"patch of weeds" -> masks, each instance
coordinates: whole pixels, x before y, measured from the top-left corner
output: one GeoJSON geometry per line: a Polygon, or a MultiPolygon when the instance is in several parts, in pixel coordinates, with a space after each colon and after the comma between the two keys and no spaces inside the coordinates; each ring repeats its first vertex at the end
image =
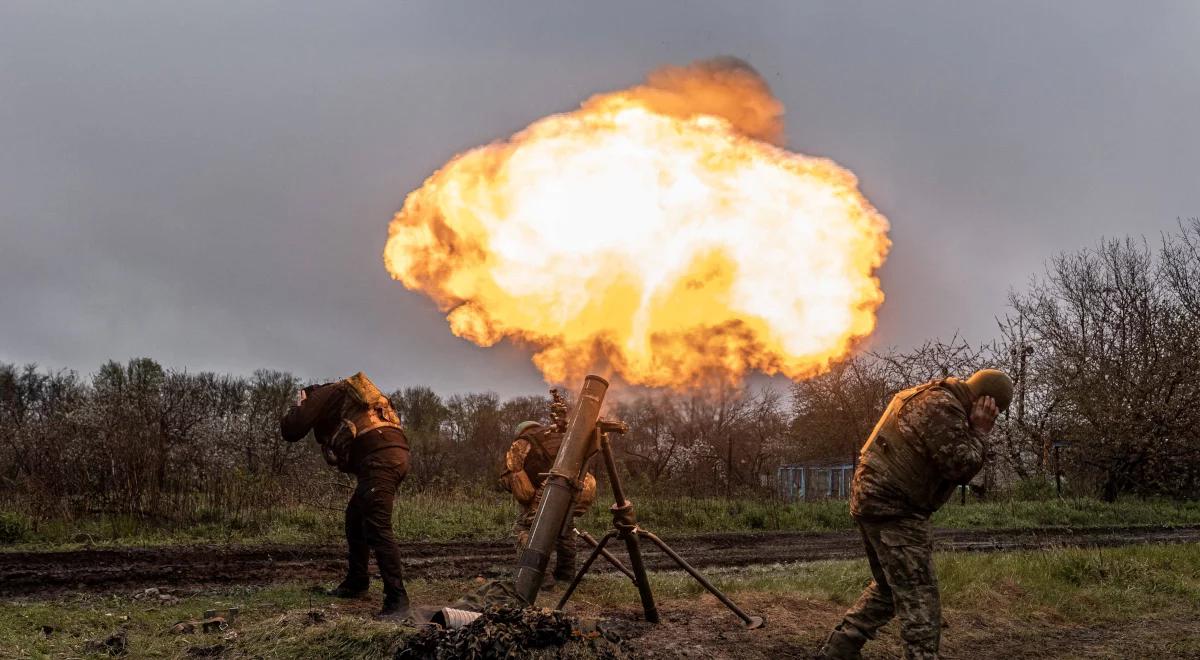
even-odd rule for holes
{"type": "Polygon", "coordinates": [[[331,660],[390,657],[395,653],[406,638],[416,632],[413,628],[372,621],[356,615],[342,615],[326,610],[305,610],[289,613],[282,617],[248,626],[229,646],[236,656],[253,657],[318,658],[331,660]]]}
{"type": "Polygon", "coordinates": [[[767,519],[767,515],[761,511],[746,512],[742,516],[742,523],[747,529],[754,530],[762,530],[768,528],[767,519]]]}
{"type": "Polygon", "coordinates": [[[29,520],[24,516],[14,512],[0,512],[0,544],[13,544],[22,542],[28,539],[31,535],[31,526],[29,520]]]}

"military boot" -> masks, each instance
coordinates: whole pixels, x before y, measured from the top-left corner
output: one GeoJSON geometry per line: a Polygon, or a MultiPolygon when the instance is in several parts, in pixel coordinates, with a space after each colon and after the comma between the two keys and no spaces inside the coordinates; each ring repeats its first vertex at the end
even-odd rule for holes
{"type": "Polygon", "coordinates": [[[370,581],[347,578],[337,586],[327,591],[328,595],[340,598],[350,599],[359,597],[363,595],[368,591],[370,581]]]}
{"type": "Polygon", "coordinates": [[[566,562],[560,561],[556,566],[552,574],[553,580],[567,584],[572,582],[575,576],[575,570],[574,561],[566,562]]]}
{"type": "Polygon", "coordinates": [[[553,576],[557,581],[569,584],[573,579],[575,575],[577,549],[572,530],[571,535],[559,540],[556,550],[556,559],[553,576]]]}
{"type": "Polygon", "coordinates": [[[410,601],[406,592],[393,593],[385,594],[383,605],[381,611],[374,617],[378,620],[395,621],[397,622],[409,619],[411,615],[410,601]]]}
{"type": "Polygon", "coordinates": [[[867,640],[857,630],[842,623],[837,626],[828,637],[824,645],[819,652],[817,657],[829,660],[861,660],[861,649],[867,640]]]}

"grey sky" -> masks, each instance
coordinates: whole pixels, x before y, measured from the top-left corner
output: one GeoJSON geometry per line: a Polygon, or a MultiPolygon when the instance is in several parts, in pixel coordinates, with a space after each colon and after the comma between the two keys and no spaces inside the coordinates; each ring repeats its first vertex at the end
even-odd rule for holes
{"type": "Polygon", "coordinates": [[[570,109],[592,93],[633,85],[654,67],[729,53],[755,65],[785,104],[790,148],[832,158],[858,174],[866,195],[891,219],[894,248],[882,275],[886,295],[875,345],[907,345],[958,330],[975,340],[989,337],[1010,285],[1021,286],[1054,252],[1091,245],[1101,234],[1158,233],[1200,209],[1200,2],[799,3],[729,2],[482,3],[58,2],[6,0],[0,11],[0,360],[92,371],[108,357],[151,356],[170,366],[247,373],[259,367],[291,370],[305,377],[343,375],[363,367],[387,387],[424,383],[444,392],[491,389],[506,394],[541,391],[541,379],[522,351],[510,346],[482,350],[452,336],[431,302],[389,280],[380,259],[387,223],[407,192],[457,152],[503,136],[550,112],[570,109]]]}

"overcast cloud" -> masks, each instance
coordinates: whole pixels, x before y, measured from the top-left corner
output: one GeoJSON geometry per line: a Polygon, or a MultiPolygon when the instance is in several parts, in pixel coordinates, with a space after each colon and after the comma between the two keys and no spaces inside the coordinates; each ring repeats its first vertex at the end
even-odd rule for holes
{"type": "Polygon", "coordinates": [[[315,378],[366,370],[386,387],[426,383],[443,392],[492,389],[506,395],[542,390],[541,378],[521,350],[508,346],[484,350],[453,337],[432,303],[389,279],[380,260],[388,222],[408,191],[457,152],[509,134],[547,113],[573,108],[590,94],[634,84],[653,68],[727,53],[745,59],[762,73],[786,107],[790,148],[832,158],[857,173],[865,193],[892,222],[893,251],[881,275],[887,297],[874,345],[908,346],[934,336],[990,337],[1010,286],[1021,286],[1055,252],[1092,245],[1102,234],[1157,234],[1200,210],[1200,2],[797,3],[735,2],[271,3],[7,2],[0,4],[0,360],[92,371],[105,359],[150,356],[172,367],[247,373],[264,366],[315,378]]]}

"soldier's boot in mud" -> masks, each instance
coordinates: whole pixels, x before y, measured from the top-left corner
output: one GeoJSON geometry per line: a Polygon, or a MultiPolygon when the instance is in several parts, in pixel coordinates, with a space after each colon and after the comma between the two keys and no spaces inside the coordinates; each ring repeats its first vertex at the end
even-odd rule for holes
{"type": "Polygon", "coordinates": [[[379,620],[400,622],[411,618],[411,609],[409,597],[406,592],[400,592],[385,594],[382,610],[374,617],[379,620]]]}
{"type": "Polygon", "coordinates": [[[350,599],[357,598],[363,595],[368,591],[370,581],[347,578],[337,586],[327,591],[327,594],[334,597],[350,599]]]}
{"type": "Polygon", "coordinates": [[[857,629],[842,622],[833,630],[820,650],[816,657],[828,660],[861,660],[861,649],[867,640],[857,629]]]}
{"type": "Polygon", "coordinates": [[[564,587],[570,584],[575,577],[576,557],[577,552],[573,529],[570,531],[564,530],[564,536],[557,541],[555,565],[552,575],[555,581],[562,583],[564,587]]]}
{"type": "Polygon", "coordinates": [[[553,573],[545,578],[542,589],[550,590],[560,585],[565,588],[570,585],[575,576],[573,562],[570,566],[565,566],[561,564],[557,565],[553,573]]]}

